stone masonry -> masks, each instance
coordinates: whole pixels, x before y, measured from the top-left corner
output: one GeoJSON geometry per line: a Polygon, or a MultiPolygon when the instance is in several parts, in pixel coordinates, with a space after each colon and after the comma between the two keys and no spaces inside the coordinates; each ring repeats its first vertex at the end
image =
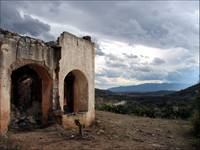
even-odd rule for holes
{"type": "Polygon", "coordinates": [[[5,134],[9,128],[24,128],[25,126],[38,127],[38,125],[46,126],[51,122],[57,121],[67,128],[75,127],[74,120],[79,119],[81,123],[87,126],[91,124],[95,117],[94,98],[94,68],[95,46],[90,37],[86,36],[81,38],[75,36],[67,32],[62,33],[56,42],[49,42],[45,43],[44,41],[25,36],[22,36],[16,33],[0,29],[0,133],[5,134]]]}

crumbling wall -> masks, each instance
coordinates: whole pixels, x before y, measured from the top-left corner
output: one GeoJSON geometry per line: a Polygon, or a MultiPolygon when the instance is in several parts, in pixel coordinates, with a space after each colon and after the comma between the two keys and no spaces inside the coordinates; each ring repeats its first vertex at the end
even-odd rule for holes
{"type": "MultiPolygon", "coordinates": [[[[65,78],[69,72],[76,70],[82,73],[88,83],[88,89],[83,89],[88,92],[87,103],[87,109],[83,112],[73,112],[76,114],[67,114],[63,115],[63,124],[66,128],[72,126],[74,126],[74,120],[71,118],[76,118],[80,120],[86,125],[90,125],[92,121],[93,121],[95,116],[94,107],[94,58],[95,56],[94,43],[91,42],[91,38],[88,36],[83,38],[79,38],[69,33],[65,32],[59,37],[59,44],[61,47],[61,58],[60,62],[59,83],[59,92],[61,109],[63,110],[64,100],[64,82],[65,78]]],[[[81,108],[81,105],[85,105],[84,104],[85,99],[78,102],[77,106],[81,108]]],[[[80,98],[81,96],[84,98],[87,96],[80,95],[83,93],[79,92],[74,95],[80,98]]],[[[77,75],[78,80],[78,83],[81,83],[82,78],[77,75]]],[[[76,85],[81,87],[82,85],[76,84],[76,85]]]]}
{"type": "Polygon", "coordinates": [[[43,41],[14,33],[0,29],[0,133],[3,134],[7,132],[10,121],[11,111],[12,80],[11,76],[14,71],[26,66],[35,71],[41,80],[42,82],[42,115],[43,123],[47,123],[50,115],[54,114],[60,116],[64,126],[67,127],[75,127],[74,119],[79,119],[83,124],[88,125],[93,121],[95,116],[94,107],[94,59],[95,55],[94,44],[89,36],[81,38],[79,38],[69,33],[65,32],[59,37],[58,42],[50,42],[46,43],[43,41]],[[71,70],[74,73],[76,78],[74,82],[75,96],[74,114],[62,115],[64,100],[64,79],[71,70]]]}
{"type": "Polygon", "coordinates": [[[44,118],[46,121],[48,118],[48,111],[50,111],[52,100],[53,95],[52,90],[55,85],[52,84],[54,79],[54,71],[57,64],[54,55],[55,52],[53,48],[45,43],[43,41],[24,36],[21,36],[16,33],[14,33],[0,29],[0,86],[0,133],[4,133],[7,131],[10,120],[11,109],[11,78],[12,72],[23,66],[28,65],[34,69],[38,74],[43,81],[43,87],[47,87],[42,92],[46,94],[46,98],[44,95],[42,98],[43,102],[42,106],[44,118]]]}

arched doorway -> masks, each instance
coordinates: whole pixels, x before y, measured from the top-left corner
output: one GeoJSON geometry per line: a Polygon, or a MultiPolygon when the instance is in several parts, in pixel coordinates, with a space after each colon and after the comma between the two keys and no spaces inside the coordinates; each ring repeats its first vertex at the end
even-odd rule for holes
{"type": "Polygon", "coordinates": [[[85,76],[81,71],[77,70],[72,70],[74,71],[69,72],[65,78],[64,81],[64,105],[63,107],[64,113],[73,113],[84,112],[88,111],[88,82],[85,76]]]}
{"type": "Polygon", "coordinates": [[[51,100],[50,102],[51,94],[51,87],[52,82],[46,70],[42,67],[38,65],[33,64],[29,64],[18,68],[12,72],[11,77],[11,113],[10,128],[19,129],[28,129],[39,128],[47,124],[49,110],[51,105],[51,100]]]}

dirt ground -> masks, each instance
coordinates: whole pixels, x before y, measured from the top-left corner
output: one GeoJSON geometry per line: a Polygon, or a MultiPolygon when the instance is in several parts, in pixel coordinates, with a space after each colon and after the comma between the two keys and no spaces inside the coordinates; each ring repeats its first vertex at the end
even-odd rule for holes
{"type": "Polygon", "coordinates": [[[191,145],[191,138],[189,134],[189,131],[191,127],[189,121],[177,120],[155,119],[125,115],[116,114],[108,112],[98,111],[96,113],[96,120],[94,124],[90,127],[84,128],[84,133],[83,138],[77,135],[79,129],[69,130],[65,130],[58,125],[53,125],[43,129],[39,129],[32,131],[23,132],[19,132],[9,131],[7,137],[1,137],[0,144],[0,150],[8,149],[17,150],[70,150],[112,150],[114,149],[127,150],[190,150],[194,149],[191,145]]]}

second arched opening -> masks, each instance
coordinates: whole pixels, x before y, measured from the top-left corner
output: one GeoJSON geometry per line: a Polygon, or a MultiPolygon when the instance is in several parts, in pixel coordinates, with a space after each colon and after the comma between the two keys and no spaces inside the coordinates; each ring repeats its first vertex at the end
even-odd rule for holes
{"type": "Polygon", "coordinates": [[[64,102],[63,109],[65,114],[70,113],[88,112],[88,83],[87,79],[83,73],[84,72],[82,72],[78,70],[74,70],[70,72],[69,72],[65,78],[64,81],[64,102]]]}

